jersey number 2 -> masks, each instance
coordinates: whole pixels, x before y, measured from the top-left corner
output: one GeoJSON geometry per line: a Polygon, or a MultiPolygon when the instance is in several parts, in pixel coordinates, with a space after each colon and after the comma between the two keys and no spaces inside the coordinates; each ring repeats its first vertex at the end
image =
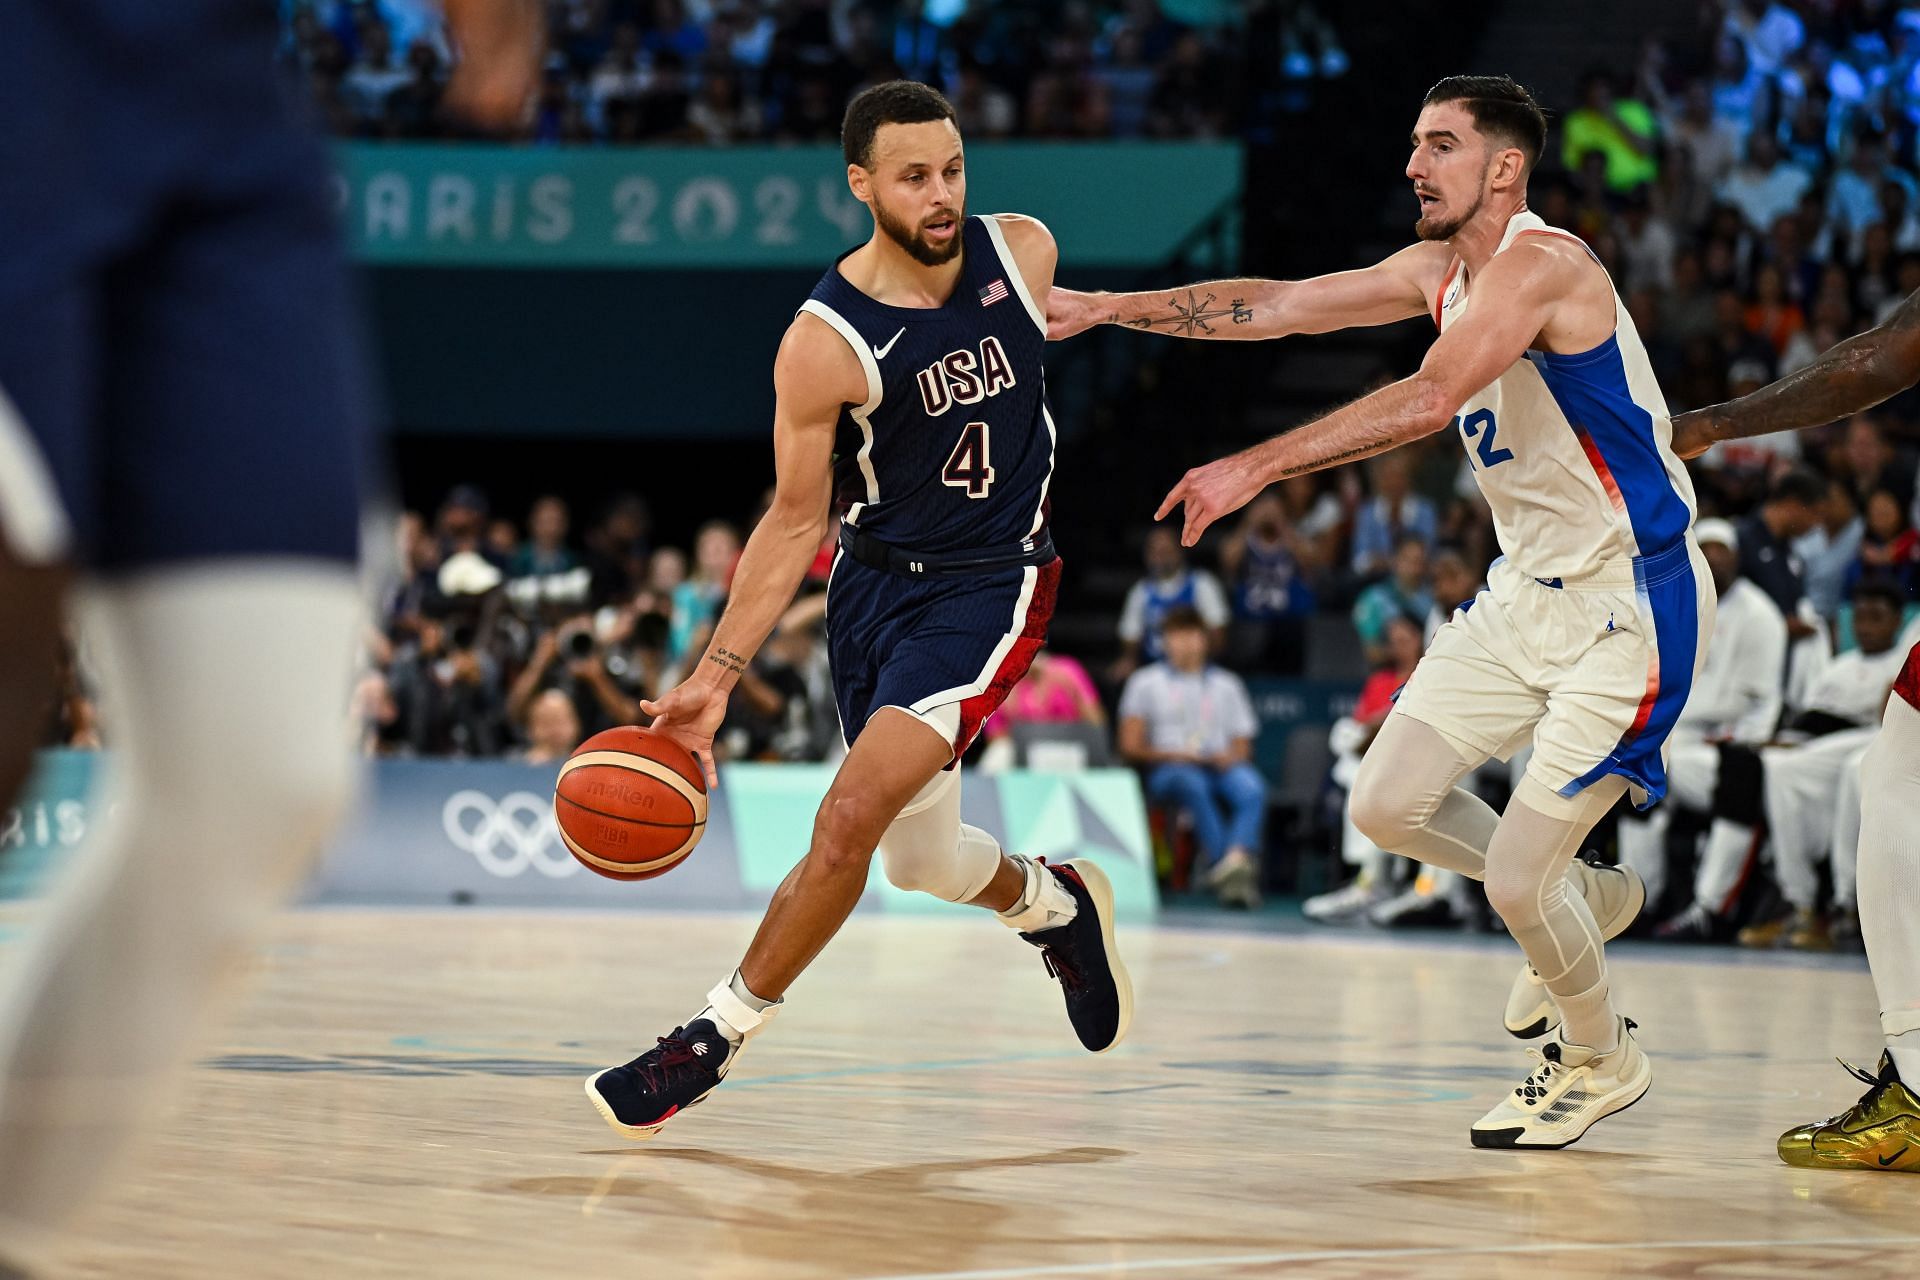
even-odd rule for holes
{"type": "Polygon", "coordinates": [[[1511,450],[1503,447],[1496,448],[1494,444],[1497,426],[1494,413],[1489,410],[1483,409],[1456,420],[1468,447],[1470,467],[1477,452],[1479,468],[1486,469],[1512,459],[1514,455],[1511,450]]]}
{"type": "Polygon", "coordinates": [[[967,423],[942,471],[942,482],[949,487],[964,489],[969,498],[977,499],[987,497],[996,476],[990,462],[990,440],[988,423],[976,421],[967,423]]]}

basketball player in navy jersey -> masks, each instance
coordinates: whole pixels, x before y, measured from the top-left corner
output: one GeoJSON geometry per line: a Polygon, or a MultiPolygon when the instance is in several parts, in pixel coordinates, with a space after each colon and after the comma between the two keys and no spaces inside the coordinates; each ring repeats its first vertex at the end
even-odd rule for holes
{"type": "Polygon", "coordinates": [[[1043,224],[1017,215],[968,216],[963,148],[950,103],[927,86],[898,80],[865,90],[849,104],[842,129],[849,186],[874,216],[873,236],[829,268],[786,332],[774,365],[776,498],[740,558],[727,608],[692,676],[645,709],[712,772],[711,744],[733,686],[790,601],[832,520],[836,493],[847,503],[827,599],[832,678],[849,752],[818,811],[807,853],[779,888],[741,966],[707,993],[705,1006],[635,1060],[591,1077],[586,1094],[616,1132],[643,1140],[721,1083],[743,1044],[776,1014],[789,987],[838,930],[860,897],[876,847],[892,884],[988,909],[1042,951],[1081,1043],[1096,1053],[1116,1045],[1131,1020],[1132,988],[1114,945],[1112,887],[1090,860],[1054,866],[1003,851],[991,834],[961,822],[958,759],[1042,646],[1060,574],[1046,519],[1055,439],[1043,388],[1044,300],[1056,266],[1055,244],[1043,224]]]}
{"type": "MultiPolygon", "coordinates": [[[[24,780],[52,697],[53,656],[71,584],[102,676],[113,783],[101,821],[45,911],[45,924],[0,989],[0,1253],[21,1258],[49,1241],[164,1095],[224,977],[330,830],[347,800],[352,772],[344,721],[358,617],[358,491],[368,418],[323,147],[305,127],[297,83],[275,66],[276,6],[252,0],[6,0],[0,14],[0,458],[0,810],[24,780]]],[[[531,0],[446,0],[461,59],[446,101],[484,125],[517,120],[535,82],[540,13],[531,0]]]]}
{"type": "MultiPolygon", "coordinates": [[[[1857,891],[1862,933],[1880,1005],[1885,1047],[1875,1072],[1848,1067],[1869,1089],[1853,1106],[1831,1119],[1796,1126],[1779,1137],[1776,1150],[1786,1164],[1806,1168],[1920,1172],[1920,967],[1920,720],[1920,644],[1915,644],[1885,706],[1882,728],[1860,765],[1861,806],[1857,864],[1857,891]]],[[[1920,293],[1912,294],[1876,328],[1841,343],[1805,369],[1736,400],[1674,417],[1673,448],[1681,458],[1697,457],[1717,442],[1822,425],[1870,408],[1920,381],[1920,293]]]]}

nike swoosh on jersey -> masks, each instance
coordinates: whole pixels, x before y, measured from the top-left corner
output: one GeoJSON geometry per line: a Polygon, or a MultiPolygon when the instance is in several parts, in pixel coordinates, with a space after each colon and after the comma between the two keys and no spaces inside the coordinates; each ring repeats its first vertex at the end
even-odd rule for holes
{"type": "Polygon", "coordinates": [[[904,326],[883,346],[874,346],[873,353],[876,361],[883,360],[904,333],[904,326]]]}

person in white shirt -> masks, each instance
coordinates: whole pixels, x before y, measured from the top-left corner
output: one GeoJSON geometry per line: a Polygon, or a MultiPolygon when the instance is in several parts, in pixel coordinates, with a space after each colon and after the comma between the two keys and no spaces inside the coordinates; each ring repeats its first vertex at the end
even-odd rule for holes
{"type": "Polygon", "coordinates": [[[1232,615],[1227,596],[1219,580],[1211,572],[1188,565],[1176,533],[1169,526],[1157,525],[1147,535],[1144,552],[1146,575],[1131,588],[1125,600],[1117,628],[1123,651],[1109,674],[1115,681],[1126,678],[1143,662],[1156,662],[1162,658],[1161,635],[1166,618],[1173,609],[1184,606],[1196,610],[1206,628],[1211,651],[1217,651],[1232,615]]]}
{"type": "Polygon", "coordinates": [[[1259,853],[1266,801],[1266,785],[1260,773],[1249,763],[1257,722],[1246,686],[1237,675],[1208,663],[1208,629],[1198,611],[1184,604],[1168,611],[1160,627],[1166,658],[1136,671],[1128,680],[1120,699],[1118,748],[1125,759],[1146,769],[1145,785],[1150,801],[1188,813],[1192,820],[1204,882],[1228,904],[1250,906],[1258,904],[1259,853]]]}
{"type": "MultiPolygon", "coordinates": [[[[1781,713],[1787,638],[1785,618],[1768,595],[1739,574],[1738,536],[1733,525],[1724,519],[1703,519],[1693,529],[1712,572],[1719,605],[1705,662],[1669,742],[1669,801],[1645,813],[1628,813],[1621,818],[1618,835],[1622,863],[1639,871],[1651,900],[1658,900],[1667,881],[1666,838],[1675,806],[1702,814],[1710,809],[1719,776],[1721,742],[1764,743],[1770,738],[1781,713]]],[[[1730,881],[1725,867],[1703,858],[1696,877],[1693,904],[1662,928],[1662,936],[1707,938],[1738,887],[1739,862],[1730,881]]]]}
{"type": "MultiPolygon", "coordinates": [[[[1812,682],[1805,710],[1791,719],[1776,742],[1759,750],[1764,811],[1773,848],[1775,875],[1792,915],[1742,930],[1742,945],[1825,949],[1830,924],[1818,915],[1818,864],[1831,850],[1835,801],[1846,766],[1857,761],[1878,730],[1889,693],[1905,662],[1906,649],[1897,644],[1905,596],[1895,585],[1868,579],[1853,590],[1854,632],[1859,648],[1836,656],[1812,682]]],[[[1836,875],[1835,911],[1844,918],[1854,912],[1850,865],[1845,876],[1836,875]]]]}
{"type": "Polygon", "coordinates": [[[1812,179],[1805,171],[1782,158],[1776,141],[1770,132],[1759,128],[1749,136],[1746,159],[1719,186],[1717,193],[1721,200],[1733,206],[1752,229],[1761,234],[1768,233],[1779,218],[1796,212],[1801,198],[1811,185],[1812,179]]]}

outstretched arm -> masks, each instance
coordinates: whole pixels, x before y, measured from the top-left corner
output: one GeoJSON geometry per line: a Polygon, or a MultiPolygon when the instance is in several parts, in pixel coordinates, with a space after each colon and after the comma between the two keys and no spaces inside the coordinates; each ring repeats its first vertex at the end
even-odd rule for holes
{"type": "Polygon", "coordinates": [[[1483,300],[1435,340],[1419,371],[1292,431],[1187,473],[1163,501],[1154,518],[1162,519],[1184,503],[1183,545],[1192,546],[1211,523],[1248,503],[1261,489],[1282,479],[1369,457],[1446,428],[1463,403],[1523,356],[1552,318],[1553,308],[1579,283],[1568,255],[1552,246],[1528,243],[1516,246],[1490,262],[1476,282],[1476,296],[1483,300]]]}
{"type": "Polygon", "coordinates": [[[1716,442],[1822,425],[1872,407],[1920,380],[1920,291],[1914,292],[1883,323],[1832,348],[1813,363],[1778,382],[1730,402],[1679,415],[1673,419],[1673,450],[1682,458],[1698,457],[1716,442]]]}
{"type": "Polygon", "coordinates": [[[1086,293],[1053,287],[1048,302],[1049,338],[1057,341],[1099,324],[1114,324],[1143,331],[1193,338],[1260,339],[1388,323],[1424,314],[1452,255],[1444,245],[1423,243],[1409,246],[1375,266],[1298,281],[1238,279],[1198,283],[1171,290],[1136,293],[1086,293]]]}

